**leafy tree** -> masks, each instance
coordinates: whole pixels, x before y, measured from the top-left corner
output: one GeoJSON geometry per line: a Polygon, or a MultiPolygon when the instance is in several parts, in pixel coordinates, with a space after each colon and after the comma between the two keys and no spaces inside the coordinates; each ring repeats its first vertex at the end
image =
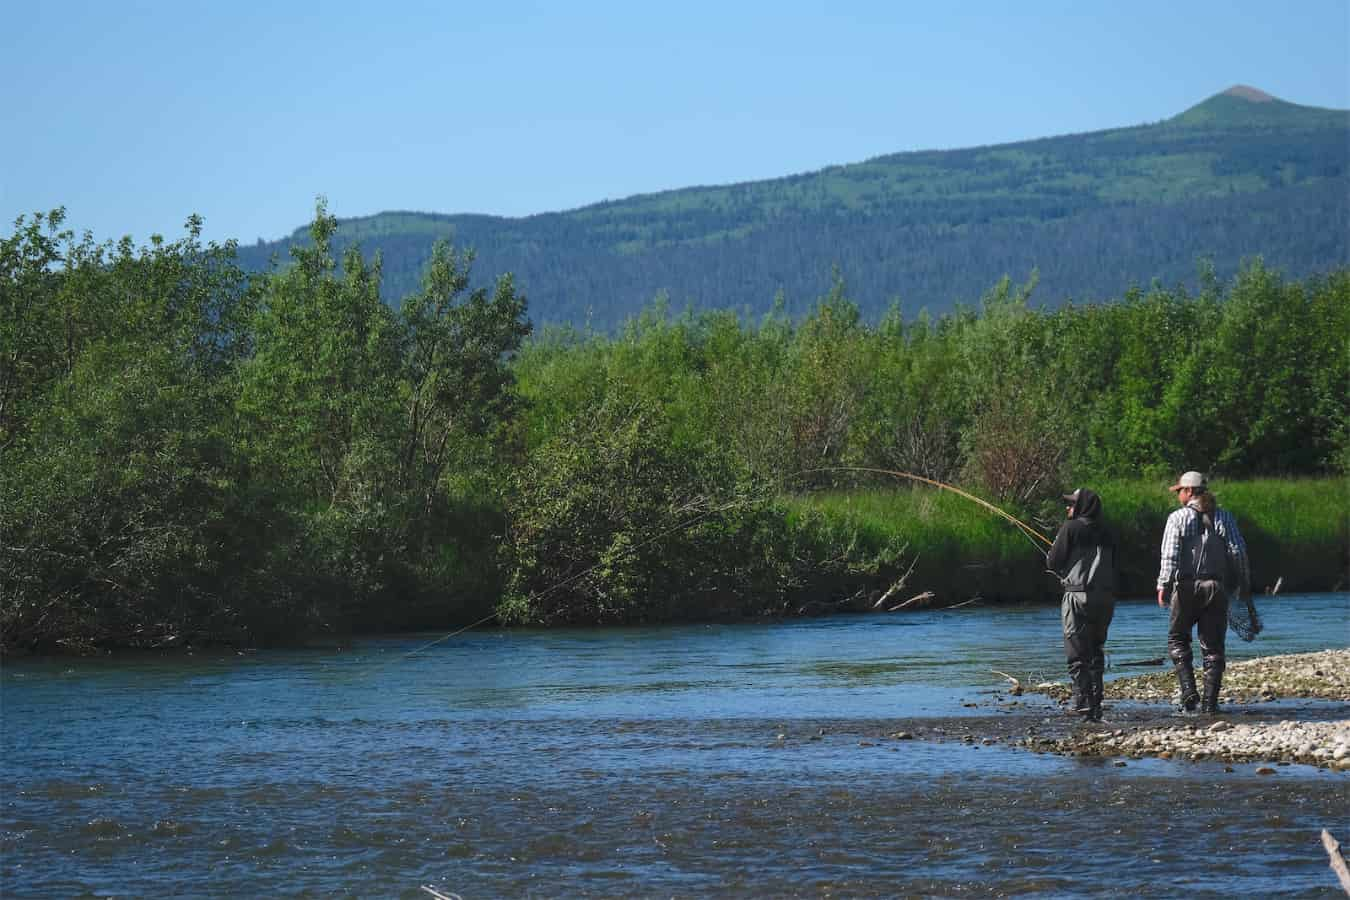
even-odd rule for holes
{"type": "Polygon", "coordinates": [[[726,458],[711,447],[677,449],[671,438],[671,422],[657,410],[643,408],[630,398],[614,397],[593,412],[583,412],[559,435],[534,452],[515,478],[508,500],[508,558],[513,561],[507,592],[499,610],[504,621],[543,623],[574,622],[608,623],[715,617],[752,610],[777,593],[784,561],[775,556],[772,530],[782,527],[782,514],[763,509],[762,499],[744,492],[726,458]]]}
{"type": "MultiPolygon", "coordinates": [[[[233,246],[199,245],[200,221],[189,220],[187,238],[170,244],[156,237],[148,248],[75,242],[67,232],[61,250],[34,222],[5,244],[6,259],[26,261],[4,273],[6,304],[14,303],[10,379],[15,412],[0,460],[7,477],[0,480],[0,626],[8,646],[156,644],[207,634],[237,633],[244,618],[237,607],[249,528],[236,513],[232,462],[223,425],[229,405],[226,373],[239,345],[225,330],[251,294],[248,281],[233,263],[233,246]]],[[[46,220],[54,230],[60,223],[59,212],[46,220]]]]}
{"type": "Polygon", "coordinates": [[[456,255],[448,244],[437,244],[421,293],[405,298],[400,313],[403,347],[400,391],[404,404],[404,426],[399,458],[401,488],[418,496],[424,512],[430,512],[443,490],[447,468],[457,452],[465,470],[487,461],[469,445],[472,441],[486,442],[488,450],[505,448],[517,439],[508,430],[518,411],[515,376],[508,363],[532,328],[525,317],[526,300],[517,293],[509,275],[501,277],[491,295],[483,288],[468,290],[472,254],[456,255]]]}

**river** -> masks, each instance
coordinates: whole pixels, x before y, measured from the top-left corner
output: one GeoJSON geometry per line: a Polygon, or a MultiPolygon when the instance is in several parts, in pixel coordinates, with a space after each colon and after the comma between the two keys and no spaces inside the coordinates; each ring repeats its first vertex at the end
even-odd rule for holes
{"type": "MultiPolygon", "coordinates": [[[[666,896],[1330,896],[1335,885],[1317,835],[1326,826],[1349,844],[1347,776],[1293,764],[1259,776],[1254,765],[1154,760],[1117,761],[1042,755],[996,743],[893,739],[891,733],[918,724],[959,734],[972,722],[1001,722],[1009,734],[1063,717],[1045,698],[1007,698],[997,670],[1032,679],[1064,677],[1057,608],[1029,606],[851,616],[752,624],[589,630],[473,630],[428,647],[437,635],[398,635],[301,650],[6,661],[0,673],[0,887],[5,897],[134,896],[420,896],[423,883],[466,898],[527,895],[666,896]]],[[[1261,606],[1268,630],[1251,645],[1230,638],[1231,659],[1350,645],[1350,593],[1282,597],[1261,606]]],[[[1149,601],[1122,602],[1111,630],[1109,678],[1154,670],[1119,665],[1164,654],[1165,614],[1149,601]]]]}

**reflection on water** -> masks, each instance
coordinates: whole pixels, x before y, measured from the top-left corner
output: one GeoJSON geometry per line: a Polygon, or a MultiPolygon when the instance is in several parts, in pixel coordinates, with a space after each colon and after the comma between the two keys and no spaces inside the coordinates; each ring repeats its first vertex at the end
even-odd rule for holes
{"type": "MultiPolygon", "coordinates": [[[[408,658],[434,634],[361,641],[345,649],[96,661],[7,662],[0,693],[0,889],[8,896],[353,894],[418,896],[424,882],[470,897],[523,894],[1073,894],[1324,896],[1331,886],[1317,831],[1344,821],[1347,778],[1292,765],[1259,777],[1253,767],[1133,760],[1123,767],[975,743],[890,740],[886,735],[911,721],[957,733],[991,709],[962,706],[1002,683],[990,670],[1058,679],[1063,667],[1056,609],[1031,607],[853,617],[756,625],[541,632],[473,631],[408,658]]],[[[1350,594],[1286,598],[1263,609],[1269,631],[1253,644],[1233,644],[1234,657],[1345,646],[1350,594]]],[[[1115,661],[1161,656],[1165,615],[1149,603],[1121,605],[1110,638],[1115,661]]],[[[1050,711],[1034,699],[1007,719],[1031,727],[1050,711]]]]}

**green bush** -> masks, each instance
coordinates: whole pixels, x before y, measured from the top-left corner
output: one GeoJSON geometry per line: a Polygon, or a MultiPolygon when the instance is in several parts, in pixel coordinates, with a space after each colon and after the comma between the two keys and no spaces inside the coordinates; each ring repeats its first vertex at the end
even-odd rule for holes
{"type": "Polygon", "coordinates": [[[764,501],[774,495],[751,491],[716,447],[682,445],[673,439],[671,419],[630,399],[611,397],[594,412],[580,415],[552,439],[534,451],[515,478],[507,503],[508,545],[504,552],[512,567],[500,613],[503,621],[539,623],[576,622],[604,623],[713,618],[739,615],[773,607],[788,582],[788,561],[780,553],[785,544],[783,513],[764,501]]]}

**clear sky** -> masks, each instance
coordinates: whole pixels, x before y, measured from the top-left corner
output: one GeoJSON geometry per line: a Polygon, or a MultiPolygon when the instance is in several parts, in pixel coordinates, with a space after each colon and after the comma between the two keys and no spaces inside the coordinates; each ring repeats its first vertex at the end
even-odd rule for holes
{"type": "Polygon", "coordinates": [[[0,1],[0,78],[7,87],[0,122],[0,207],[6,235],[18,215],[65,205],[71,226],[104,237],[178,236],[189,213],[205,216],[207,238],[276,239],[308,221],[319,193],[342,218],[398,209],[521,216],[671,188],[770,178],[905,150],[955,148],[1158,121],[1239,82],[1304,105],[1350,108],[1350,0],[1174,0],[1129,2],[738,2],[439,2],[217,3],[0,1]]]}

